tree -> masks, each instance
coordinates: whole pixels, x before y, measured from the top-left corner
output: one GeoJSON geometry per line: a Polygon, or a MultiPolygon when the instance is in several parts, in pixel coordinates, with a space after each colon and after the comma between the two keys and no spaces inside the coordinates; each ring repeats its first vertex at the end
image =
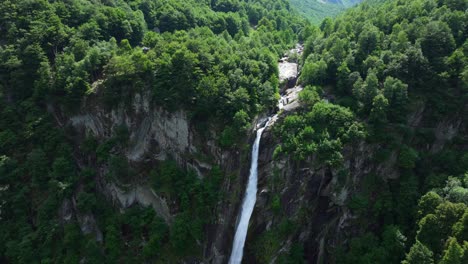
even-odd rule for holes
{"type": "Polygon", "coordinates": [[[240,31],[241,27],[241,23],[242,23],[240,18],[237,14],[231,13],[229,13],[225,15],[226,27],[227,32],[233,37],[240,31]]]}
{"type": "Polygon", "coordinates": [[[234,116],[234,126],[240,130],[238,131],[245,131],[249,128],[250,124],[250,118],[247,113],[243,110],[239,110],[234,116]]]}
{"type": "Polygon", "coordinates": [[[131,170],[129,167],[128,161],[125,156],[119,155],[113,155],[110,157],[109,164],[109,176],[116,180],[117,180],[121,181],[125,183],[129,181],[132,174],[131,170]]]}
{"type": "Polygon", "coordinates": [[[273,85],[268,81],[267,81],[260,86],[257,93],[258,93],[259,101],[261,105],[267,106],[271,106],[276,104],[277,102],[277,90],[274,85],[273,85]]]}
{"type": "Polygon", "coordinates": [[[452,226],[458,222],[462,217],[467,207],[465,204],[461,203],[446,202],[439,205],[436,209],[435,213],[439,219],[440,223],[439,225],[441,229],[441,234],[447,236],[452,232],[452,226]]]}
{"type": "Polygon", "coordinates": [[[372,107],[370,115],[370,122],[377,125],[382,124],[387,122],[387,109],[389,105],[387,98],[382,94],[378,94],[378,95],[374,97],[372,105],[372,107]]]}
{"type": "Polygon", "coordinates": [[[320,25],[320,28],[322,32],[324,32],[325,37],[329,36],[332,32],[334,24],[332,19],[330,17],[326,17],[322,22],[320,25]]]}
{"type": "Polygon", "coordinates": [[[47,183],[48,173],[48,165],[49,163],[47,159],[46,154],[41,148],[40,148],[32,150],[28,155],[27,160],[27,162],[29,171],[32,177],[34,183],[40,186],[44,186],[45,183],[47,183]]]}
{"type": "Polygon", "coordinates": [[[396,263],[400,261],[404,255],[405,249],[405,243],[407,239],[401,232],[397,226],[386,226],[382,235],[382,241],[381,245],[385,250],[386,255],[385,259],[392,260],[392,263],[396,263]]]}
{"type": "Polygon", "coordinates": [[[419,218],[421,218],[429,214],[433,214],[438,206],[443,202],[443,200],[436,192],[430,191],[421,197],[418,204],[418,214],[419,218]]]}
{"type": "Polygon", "coordinates": [[[171,243],[175,250],[175,253],[179,255],[184,255],[190,252],[191,249],[193,249],[193,246],[186,246],[189,245],[193,245],[197,243],[192,235],[193,230],[192,230],[190,225],[194,223],[189,215],[185,214],[179,214],[174,220],[171,226],[170,236],[171,238],[171,243]]]}
{"type": "Polygon", "coordinates": [[[408,86],[398,79],[397,79],[390,76],[385,79],[383,91],[384,96],[389,100],[389,119],[392,121],[404,122],[406,118],[405,119],[406,114],[408,99],[408,86]]]}
{"type": "Polygon", "coordinates": [[[427,214],[419,223],[419,229],[417,233],[417,240],[420,241],[430,249],[433,251],[440,251],[441,241],[444,237],[439,227],[440,221],[435,214],[427,214]]]}
{"type": "Polygon", "coordinates": [[[461,74],[462,86],[462,87],[466,93],[468,90],[468,65],[461,74]]]}
{"type": "Polygon", "coordinates": [[[77,207],[80,211],[82,213],[91,213],[95,208],[96,210],[96,198],[94,194],[85,192],[80,192],[77,197],[77,207]]]}
{"type": "Polygon", "coordinates": [[[359,51],[365,56],[369,55],[370,54],[379,47],[380,39],[380,33],[378,28],[373,25],[369,23],[363,27],[363,28],[360,34],[359,35],[358,44],[359,42],[359,51]]]}
{"type": "Polygon", "coordinates": [[[96,264],[105,262],[105,258],[97,243],[95,239],[91,238],[87,242],[84,249],[84,255],[85,255],[88,262],[91,263],[96,264]]]}
{"type": "Polygon", "coordinates": [[[321,60],[317,62],[307,62],[305,63],[300,77],[299,82],[305,85],[311,84],[312,85],[320,85],[324,84],[325,80],[326,80],[327,64],[325,61],[321,60]]]}
{"type": "Polygon", "coordinates": [[[197,63],[198,65],[198,60],[197,55],[193,53],[186,49],[179,49],[172,55],[171,62],[171,76],[173,79],[173,88],[175,95],[175,99],[179,99],[181,101],[191,101],[194,94],[195,87],[199,69],[197,63]]]}
{"type": "MultiPolygon", "coordinates": [[[[458,240],[461,241],[468,241],[468,210],[465,210],[465,212],[462,217],[453,227],[453,233],[458,240]]],[[[465,253],[465,255],[468,254],[468,253],[465,253]]]]}
{"type": "Polygon", "coordinates": [[[447,56],[453,52],[455,48],[455,41],[452,33],[449,27],[445,22],[437,21],[431,21],[426,25],[425,29],[424,34],[421,41],[421,48],[424,54],[429,60],[436,70],[442,71],[444,66],[443,58],[447,56]]]}
{"type": "Polygon", "coordinates": [[[300,92],[299,96],[299,100],[306,105],[310,107],[311,107],[317,102],[320,100],[320,97],[317,92],[317,87],[308,85],[309,86],[304,87],[304,89],[300,92]]]}
{"type": "Polygon", "coordinates": [[[400,151],[398,162],[399,162],[399,166],[406,169],[411,169],[415,167],[417,159],[418,159],[418,152],[412,148],[407,146],[403,146],[400,151]]]}
{"type": "Polygon", "coordinates": [[[76,109],[80,107],[80,103],[83,97],[90,88],[90,86],[88,82],[82,78],[78,77],[73,79],[73,81],[70,81],[65,88],[67,95],[65,99],[66,107],[69,109],[76,109]]]}
{"type": "Polygon", "coordinates": [[[449,238],[448,242],[448,246],[446,250],[445,250],[442,258],[439,264],[463,264],[462,259],[464,254],[464,250],[458,243],[456,239],[457,238],[449,238]]]}
{"type": "Polygon", "coordinates": [[[48,61],[42,61],[38,70],[38,74],[39,78],[34,82],[34,92],[33,96],[37,99],[43,99],[48,93],[51,89],[53,85],[52,73],[50,65],[48,61]]]}
{"type": "Polygon", "coordinates": [[[463,187],[461,181],[457,178],[453,177],[449,177],[444,188],[442,190],[445,199],[455,203],[463,203],[468,204],[468,189],[463,187]]]}
{"type": "Polygon", "coordinates": [[[332,138],[340,137],[345,134],[350,126],[354,120],[354,116],[353,112],[349,109],[341,106],[328,103],[322,101],[317,103],[313,106],[311,111],[306,115],[308,123],[312,126],[320,133],[325,132],[329,133],[332,138]]]}
{"type": "Polygon", "coordinates": [[[377,94],[379,89],[379,84],[377,76],[375,72],[371,70],[370,70],[367,76],[362,89],[362,97],[361,99],[364,104],[366,108],[370,108],[373,102],[373,100],[377,94]]]}
{"type": "Polygon", "coordinates": [[[128,40],[126,39],[122,39],[119,45],[119,49],[120,49],[122,53],[128,53],[132,51],[132,48],[128,40]]]}
{"type": "Polygon", "coordinates": [[[433,257],[433,253],[427,247],[417,240],[416,241],[416,242],[411,248],[404,261],[402,261],[402,264],[433,264],[434,262],[433,257]]]}
{"type": "Polygon", "coordinates": [[[75,169],[73,163],[66,157],[59,157],[53,162],[52,167],[51,177],[56,180],[60,181],[67,180],[75,179],[75,169]]]}
{"type": "Polygon", "coordinates": [[[106,257],[111,261],[117,261],[121,251],[121,243],[122,239],[115,225],[111,224],[106,227],[105,237],[105,241],[106,257]]]}
{"type": "Polygon", "coordinates": [[[344,62],[338,67],[337,72],[337,90],[342,93],[345,94],[350,94],[348,89],[352,86],[353,82],[350,82],[350,76],[351,72],[346,62],[344,62]]]}

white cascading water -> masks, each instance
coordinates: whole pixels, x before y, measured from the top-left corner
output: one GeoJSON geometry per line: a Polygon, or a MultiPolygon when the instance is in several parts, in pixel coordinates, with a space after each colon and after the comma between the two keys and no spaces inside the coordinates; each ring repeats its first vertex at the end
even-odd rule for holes
{"type": "MultiPolygon", "coordinates": [[[[249,177],[247,187],[241,209],[241,214],[239,222],[236,231],[230,258],[229,260],[229,264],[240,264],[242,260],[244,247],[250,218],[252,214],[256,202],[257,188],[257,177],[258,157],[261,137],[264,130],[269,125],[271,120],[275,120],[276,116],[268,118],[262,128],[258,128],[255,139],[254,144],[252,148],[252,157],[249,177]]],[[[278,107],[281,109],[283,108],[285,99],[282,97],[279,101],[278,107]]]]}
{"type": "MultiPolygon", "coordinates": [[[[261,137],[264,129],[270,125],[270,122],[275,122],[278,114],[268,118],[268,119],[261,128],[258,128],[252,151],[252,158],[249,177],[245,194],[242,205],[240,219],[236,231],[232,248],[229,264],[240,264],[243,257],[243,251],[247,234],[249,222],[256,202],[257,188],[257,175],[258,157],[261,137]]],[[[283,109],[285,105],[289,103],[287,95],[283,95],[278,102],[278,106],[279,110],[283,109]]],[[[294,49],[296,53],[302,53],[302,46],[299,45],[294,49]]],[[[293,73],[293,77],[297,77],[297,70],[293,73]]],[[[280,76],[281,74],[281,68],[280,66],[280,76]]],[[[297,68],[297,64],[294,66],[297,68]]]]}
{"type": "Polygon", "coordinates": [[[241,215],[240,220],[237,227],[233,244],[232,251],[229,262],[231,264],[236,264],[241,263],[243,255],[243,250],[247,233],[249,221],[254,208],[256,202],[257,186],[257,170],[258,160],[259,146],[261,137],[263,130],[267,127],[268,123],[267,121],[264,126],[258,129],[255,140],[252,150],[252,158],[249,177],[247,187],[244,198],[241,210],[241,215]]]}

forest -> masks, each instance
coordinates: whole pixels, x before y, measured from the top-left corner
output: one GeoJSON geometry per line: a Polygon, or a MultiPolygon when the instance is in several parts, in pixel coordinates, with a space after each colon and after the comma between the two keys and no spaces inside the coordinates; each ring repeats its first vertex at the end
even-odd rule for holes
{"type": "Polygon", "coordinates": [[[299,14],[305,17],[314,24],[320,24],[324,18],[329,17],[335,17],[341,13],[347,8],[351,7],[361,2],[361,0],[290,0],[292,8],[293,6],[299,14]]]}
{"type": "Polygon", "coordinates": [[[368,144],[378,144],[380,150],[373,160],[377,165],[390,162],[392,152],[398,151],[399,180],[389,179],[387,175],[367,174],[363,184],[346,205],[359,216],[355,224],[362,227],[362,234],[351,238],[348,247],[338,248],[336,252],[336,263],[468,263],[467,217],[468,213],[468,169],[467,134],[458,135],[444,149],[435,151],[427,148],[436,137],[434,126],[438,121],[447,117],[459,116],[465,123],[467,119],[468,79],[468,12],[468,1],[388,1],[379,4],[374,2],[365,3],[349,10],[335,19],[326,18],[306,39],[302,71],[299,82],[306,87],[300,96],[304,106],[302,112],[287,116],[281,125],[275,128],[282,143],[275,151],[276,155],[290,154],[297,159],[304,159],[317,154],[316,166],[323,164],[334,167],[347,175],[342,154],[345,145],[352,145],[364,138],[368,144]],[[427,107],[423,126],[414,127],[408,121],[411,114],[422,105],[427,107]],[[333,104],[323,102],[320,98],[329,98],[333,104]]]}
{"type": "MultiPolygon", "coordinates": [[[[247,141],[259,115],[275,111],[279,95],[278,59],[297,43],[304,43],[304,52],[298,60],[301,73],[297,83],[304,87],[299,97],[301,107],[292,113],[285,113],[272,130],[277,143],[272,159],[287,158],[298,164],[328,168],[345,178],[353,173],[346,169],[345,149],[370,145],[379,149],[370,162],[379,167],[396,160],[398,178],[370,171],[343,206],[353,214],[353,229],[342,242],[329,250],[325,263],[428,263],[447,264],[468,263],[468,62],[468,0],[366,1],[336,16],[310,22],[299,14],[288,0],[2,0],[0,6],[0,201],[0,263],[199,263],[204,261],[209,228],[220,222],[220,203],[230,199],[224,188],[232,179],[218,163],[213,165],[204,179],[172,160],[138,166],[125,157],[131,131],[124,125],[115,128],[106,139],[88,135],[81,141],[72,126],[60,121],[86,110],[86,102],[98,98],[101,107],[110,111],[121,105],[131,109],[133,95],[150,90],[150,103],[172,113],[181,110],[186,112],[201,134],[209,128],[215,130],[216,142],[222,151],[248,152],[247,141]],[[153,191],[167,198],[173,218],[168,222],[149,207],[118,208],[100,190],[101,182],[117,182],[124,188],[136,178],[146,178],[153,191]],[[454,118],[461,132],[437,147],[439,124],[454,118]],[[89,226],[98,226],[102,234],[96,237],[89,226]],[[422,113],[422,121],[415,125],[418,113],[422,113]]],[[[252,239],[255,244],[251,253],[257,263],[307,263],[307,244],[295,240],[287,254],[281,254],[282,238],[301,229],[283,216],[278,192],[271,202],[271,209],[282,223],[252,239]]]]}
{"type": "Polygon", "coordinates": [[[212,211],[218,194],[219,172],[213,169],[213,176],[202,182],[170,162],[149,172],[159,191],[175,198],[181,209],[170,228],[152,209],[135,207],[121,214],[97,190],[97,170],[99,166],[108,167],[107,178],[127,182],[137,173],[121,154],[129,135],[125,127],[118,128],[112,136],[104,141],[91,137],[77,144],[69,127],[57,125],[60,116],[79,112],[85,98],[99,95],[104,106],[110,108],[120,103],[128,104],[127,97],[143,89],[152,90],[151,102],[172,111],[186,109],[195,121],[216,123],[222,132],[221,145],[232,146],[254,114],[275,106],[278,93],[277,58],[286,48],[295,43],[306,25],[305,20],[290,14],[287,1],[249,1],[227,0],[212,1],[92,0],[8,0],[0,2],[0,62],[0,155],[0,240],[0,263],[108,263],[175,262],[188,256],[199,257],[202,250],[196,242],[204,239],[203,228],[213,220],[202,216],[212,211]],[[84,234],[76,221],[64,221],[63,216],[70,205],[62,202],[73,197],[73,206],[83,214],[93,213],[104,236],[96,238],[84,234]],[[79,160],[90,155],[95,162],[82,164],[79,160]],[[187,204],[187,197],[200,197],[196,204],[187,204]]]}

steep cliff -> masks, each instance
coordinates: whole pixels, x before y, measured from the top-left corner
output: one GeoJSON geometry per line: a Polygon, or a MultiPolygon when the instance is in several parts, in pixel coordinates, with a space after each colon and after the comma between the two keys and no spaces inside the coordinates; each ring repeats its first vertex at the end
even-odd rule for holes
{"type": "Polygon", "coordinates": [[[400,263],[406,256],[407,263],[411,263],[411,253],[417,254],[420,243],[427,247],[427,260],[433,262],[448,258],[450,243],[466,244],[467,237],[458,235],[452,225],[466,225],[462,216],[466,209],[466,179],[468,167],[468,115],[466,67],[467,42],[466,31],[457,40],[450,34],[452,26],[437,15],[444,11],[457,13],[466,4],[456,5],[442,3],[429,6],[410,22],[397,11],[414,5],[397,1],[389,1],[381,6],[363,5],[349,11],[340,17],[320,34],[313,34],[305,44],[302,71],[299,81],[305,88],[299,106],[280,115],[276,125],[264,131],[259,159],[259,195],[252,219],[245,250],[248,263],[301,263],[303,255],[308,263],[400,263]],[[335,132],[341,127],[345,131],[353,124],[337,125],[340,113],[327,114],[328,109],[349,111],[365,132],[366,136],[349,141],[335,132]],[[321,147],[333,149],[330,139],[336,139],[339,151],[338,164],[323,162],[321,147]],[[433,54],[435,39],[432,31],[447,32],[447,42],[437,54],[433,54]],[[431,21],[422,35],[411,30],[407,23],[416,24],[423,21],[431,21]],[[441,200],[431,209],[425,209],[427,196],[433,195],[441,200]],[[401,46],[391,43],[398,33],[401,38],[401,46]],[[392,22],[381,23],[386,15],[396,18],[392,22]],[[446,214],[453,214],[453,222],[445,222],[446,214]],[[316,117],[319,110],[325,113],[320,119],[316,117]],[[460,195],[455,198],[452,191],[460,195]]]}
{"type": "MultiPolygon", "coordinates": [[[[276,262],[278,256],[289,254],[292,246],[298,243],[304,248],[304,253],[308,263],[328,263],[334,260],[335,250],[344,245],[355,235],[366,231],[366,227],[360,225],[361,218],[366,217],[350,208],[350,202],[354,196],[362,192],[366,185],[366,180],[376,174],[383,181],[391,181],[399,178],[398,151],[391,152],[386,162],[378,163],[374,160],[382,146],[363,141],[344,147],[344,164],[347,174],[343,175],[343,170],[338,171],[324,165],[316,166],[315,157],[305,161],[298,161],[290,156],[274,158],[274,150],[281,140],[273,135],[274,126],[264,132],[259,159],[259,195],[252,220],[246,245],[247,259],[251,262],[259,261],[254,252],[259,252],[258,243],[262,243],[261,236],[268,232],[281,233],[278,228],[285,221],[292,226],[288,234],[278,234],[279,238],[278,244],[272,245],[270,255],[272,263],[276,262]],[[279,208],[274,206],[275,200],[279,200],[279,208]]],[[[423,110],[418,110],[418,121],[413,115],[409,121],[415,129],[423,126],[427,129],[433,129],[436,137],[432,143],[417,150],[421,152],[439,151],[452,144],[455,137],[466,135],[468,131],[467,117],[462,114],[467,112],[467,105],[456,114],[428,127],[424,126],[425,119],[423,110]]],[[[412,142],[416,143],[418,138],[413,138],[412,142]]],[[[289,113],[285,112],[280,119],[289,113]]]]}
{"type": "MultiPolygon", "coordinates": [[[[130,105],[122,104],[111,109],[101,106],[99,92],[89,96],[82,106],[80,113],[59,122],[74,128],[76,142],[83,142],[90,137],[96,139],[98,144],[102,144],[114,137],[119,129],[123,127],[128,131],[128,141],[123,148],[110,148],[110,153],[122,153],[135,171],[130,181],[123,182],[114,178],[110,179],[107,175],[109,171],[108,164],[96,162],[96,157],[83,157],[88,162],[92,163],[87,165],[97,167],[98,174],[96,178],[101,192],[118,208],[123,210],[137,204],[144,207],[151,206],[169,225],[174,215],[178,213],[176,202],[158,194],[145,168],[158,167],[160,163],[169,160],[175,160],[180,168],[189,171],[194,171],[201,180],[208,175],[213,166],[219,166],[225,176],[221,188],[225,198],[219,201],[216,207],[215,217],[216,221],[206,230],[208,234],[208,240],[204,242],[204,258],[211,263],[224,263],[232,236],[234,222],[243,191],[241,187],[245,184],[248,156],[248,152],[240,149],[227,150],[220,147],[217,141],[216,131],[214,127],[206,131],[197,131],[196,125],[184,111],[170,112],[150,102],[150,96],[147,91],[142,94],[138,93],[134,95],[130,105]]],[[[99,240],[103,238],[94,222],[89,224],[80,221],[83,229],[88,233],[95,232],[99,240]]],[[[70,213],[64,213],[63,218],[71,218],[70,213]]],[[[94,221],[93,215],[87,215],[90,221],[94,221]]]]}

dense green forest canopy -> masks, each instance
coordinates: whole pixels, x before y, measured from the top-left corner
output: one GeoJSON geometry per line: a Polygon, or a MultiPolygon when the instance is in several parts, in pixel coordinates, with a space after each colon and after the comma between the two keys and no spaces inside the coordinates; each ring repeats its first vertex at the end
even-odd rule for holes
{"type": "Polygon", "coordinates": [[[335,17],[346,9],[361,2],[361,0],[290,0],[292,7],[305,17],[315,24],[319,24],[324,18],[329,17],[335,17]]]}
{"type": "Polygon", "coordinates": [[[290,0],[291,6],[301,15],[309,20],[313,24],[318,25],[326,18],[334,18],[345,11],[349,8],[357,5],[362,2],[365,2],[369,4],[379,4],[387,0],[290,0]]]}
{"type": "Polygon", "coordinates": [[[311,22],[315,24],[319,24],[325,17],[334,17],[345,10],[347,8],[342,5],[331,3],[322,2],[317,0],[291,0],[291,5],[303,16],[308,18],[311,22]]]}
{"type": "MultiPolygon", "coordinates": [[[[100,98],[105,109],[128,104],[132,95],[143,90],[151,91],[151,103],[170,111],[184,109],[195,122],[213,125],[219,133],[219,145],[231,149],[244,134],[253,117],[274,107],[278,96],[277,58],[299,40],[305,44],[299,82],[305,87],[300,96],[302,108],[276,125],[274,131],[280,142],[274,156],[289,155],[298,161],[312,161],[314,166],[328,166],[345,177],[343,150],[346,146],[356,147],[363,142],[380,147],[372,163],[385,164],[395,152],[400,179],[369,173],[346,206],[357,216],[358,235],[333,253],[339,263],[467,263],[468,253],[468,160],[466,135],[457,136],[437,152],[426,148],[435,141],[434,128],[445,117],[460,116],[466,124],[466,104],[468,97],[468,0],[390,0],[378,5],[371,1],[349,10],[335,19],[327,18],[316,27],[299,18],[286,0],[185,0],[2,0],[0,6],[0,176],[0,262],[5,263],[173,263],[183,260],[200,260],[203,254],[200,242],[206,239],[205,228],[215,220],[210,218],[220,197],[219,185],[224,176],[216,166],[205,179],[198,179],[193,173],[181,170],[170,160],[155,168],[135,169],[122,154],[129,135],[125,127],[119,127],[103,142],[91,137],[82,142],[74,142],[73,129],[59,126],[60,117],[80,112],[86,98],[100,98]],[[106,166],[106,179],[127,183],[136,175],[150,178],[155,190],[174,202],[177,212],[170,225],[148,208],[135,207],[120,213],[98,191],[96,166],[106,166]],[[93,215],[104,237],[87,236],[76,220],[64,221],[71,206],[84,218],[93,215]],[[407,120],[424,105],[425,117],[423,126],[413,127],[407,120]],[[79,160],[94,160],[83,164],[79,160]]],[[[280,239],[296,229],[295,223],[284,221],[258,238],[254,254],[260,263],[271,261],[281,246],[280,239]]],[[[303,245],[294,245],[288,254],[277,259],[281,263],[303,263],[303,245]]],[[[278,199],[271,206],[278,211],[278,199]]]]}
{"type": "Polygon", "coordinates": [[[0,143],[0,263],[110,263],[175,262],[188,256],[201,257],[200,241],[205,239],[204,227],[214,219],[209,218],[217,201],[220,173],[214,169],[211,176],[202,182],[191,173],[180,171],[172,162],[152,171],[149,176],[165,195],[178,204],[178,213],[170,227],[150,209],[134,208],[122,214],[115,210],[97,190],[96,166],[106,165],[109,179],[127,182],[140,173],[130,166],[121,152],[129,135],[124,126],[103,143],[91,137],[78,147],[69,128],[57,126],[57,118],[79,112],[85,97],[100,98],[104,107],[111,109],[127,102],[135,92],[151,90],[151,103],[171,111],[183,109],[197,122],[210,122],[224,132],[221,144],[229,148],[254,114],[275,106],[278,95],[277,58],[299,39],[306,23],[292,12],[288,2],[283,0],[260,0],[250,1],[228,0],[199,1],[193,0],[5,0],[0,3],[0,143]],[[63,222],[57,213],[72,206],[85,218],[93,214],[103,234],[98,240],[82,230],[76,221],[63,222]],[[96,158],[97,165],[78,163],[84,156],[96,158]],[[198,197],[189,203],[188,197],[198,197]]]}
{"type": "Polygon", "coordinates": [[[392,159],[392,153],[397,153],[400,179],[393,180],[387,175],[379,175],[372,171],[366,175],[363,184],[347,205],[359,217],[355,224],[362,227],[362,235],[351,239],[349,245],[334,252],[337,263],[401,263],[464,263],[468,262],[468,242],[466,217],[468,212],[467,196],[468,156],[466,135],[457,136],[441,150],[427,149],[435,140],[436,128],[440,122],[457,117],[466,123],[468,95],[468,0],[443,0],[411,1],[395,0],[382,3],[363,3],[334,19],[327,18],[310,34],[305,43],[302,71],[299,82],[306,87],[300,96],[304,106],[303,110],[287,117],[275,129],[282,143],[275,151],[275,155],[292,154],[297,160],[309,160],[313,157],[314,166],[333,166],[345,179],[349,172],[344,167],[342,152],[345,145],[358,148],[357,142],[363,139],[369,144],[378,144],[379,150],[372,163],[384,165],[392,159]],[[426,116],[420,126],[412,126],[414,113],[422,109],[426,116]],[[332,103],[321,102],[320,97],[327,97],[332,103]]]}

